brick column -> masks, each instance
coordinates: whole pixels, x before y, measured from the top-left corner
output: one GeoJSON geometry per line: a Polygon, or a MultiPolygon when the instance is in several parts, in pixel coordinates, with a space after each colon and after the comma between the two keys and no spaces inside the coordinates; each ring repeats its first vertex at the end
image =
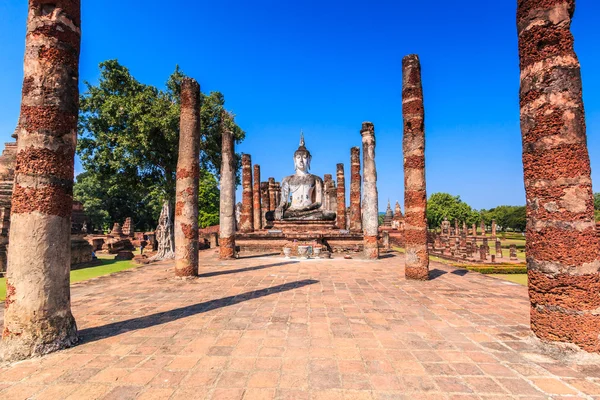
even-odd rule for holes
{"type": "MultiPolygon", "coordinates": [[[[236,226],[235,211],[235,163],[234,139],[233,134],[228,128],[226,123],[224,123],[222,137],[222,156],[221,169],[220,192],[220,236],[219,240],[220,248],[220,259],[227,259],[235,257],[235,230],[236,226]]],[[[232,118],[228,115],[224,115],[224,118],[232,118]]]]}
{"type": "Polygon", "coordinates": [[[473,223],[472,226],[472,234],[473,236],[477,236],[477,228],[475,223],[473,223]]]}
{"type": "Polygon", "coordinates": [[[360,161],[360,147],[351,147],[351,173],[350,196],[350,220],[349,231],[357,233],[362,232],[362,221],[361,198],[361,181],[360,168],[361,170],[360,161]]]}
{"type": "Polygon", "coordinates": [[[270,206],[269,183],[267,182],[260,182],[261,208],[261,219],[263,228],[267,226],[266,213],[271,210],[270,206]]]}
{"type": "Polygon", "coordinates": [[[276,185],[275,178],[269,176],[268,181],[269,205],[269,211],[274,211],[277,206],[278,201],[277,200],[276,185]]]}
{"type": "MultiPolygon", "coordinates": [[[[365,257],[372,259],[379,259],[379,251],[377,238],[378,236],[378,203],[377,176],[375,158],[375,140],[374,127],[371,122],[363,122],[361,131],[363,151],[363,168],[364,204],[363,203],[364,212],[363,216],[364,234],[364,249],[365,257]]],[[[359,204],[359,214],[360,212],[360,202],[359,204]]]]}
{"type": "Polygon", "coordinates": [[[405,234],[406,258],[405,275],[407,279],[429,280],[429,264],[427,242],[427,230],[426,209],[427,203],[425,173],[425,156],[424,112],[420,62],[417,55],[409,55],[403,58],[403,88],[402,95],[404,126],[403,146],[404,160],[405,206],[405,234]]]}
{"type": "Polygon", "coordinates": [[[239,230],[241,232],[252,232],[254,228],[253,201],[252,167],[251,155],[247,154],[242,154],[242,205],[239,230]]]}
{"type": "Polygon", "coordinates": [[[345,183],[344,166],[341,162],[336,165],[337,191],[337,203],[336,224],[339,229],[344,230],[346,229],[346,212],[345,183]]]}
{"type": "Polygon", "coordinates": [[[198,204],[199,178],[200,118],[200,109],[201,105],[200,86],[195,80],[185,77],[181,84],[180,117],[180,127],[179,146],[176,179],[176,196],[174,230],[175,244],[175,276],[196,276],[198,272],[198,204]]]}
{"type": "Polygon", "coordinates": [[[517,16],[521,77],[520,96],[524,176],[527,210],[526,249],[531,307],[531,328],[537,336],[544,340],[574,343],[586,351],[600,352],[600,293],[599,289],[600,250],[595,226],[591,174],[586,139],[586,131],[579,62],[573,48],[573,38],[570,25],[575,6],[575,0],[551,1],[519,0],[517,16]]]}
{"type": "Polygon", "coordinates": [[[4,361],[13,361],[41,355],[68,347],[77,342],[77,328],[70,306],[70,240],[73,197],[74,157],[77,131],[80,36],[80,0],[54,0],[51,4],[41,0],[29,0],[21,109],[18,125],[18,137],[8,250],[7,289],[0,357],[4,361]]]}
{"type": "Polygon", "coordinates": [[[481,235],[484,236],[486,235],[486,227],[485,223],[482,218],[482,220],[480,222],[481,235]]]}
{"type": "Polygon", "coordinates": [[[330,174],[324,174],[323,183],[323,207],[327,210],[331,210],[331,201],[330,194],[333,183],[332,175],[330,174]]]}
{"type": "Polygon", "coordinates": [[[257,163],[253,167],[253,171],[254,175],[253,180],[253,212],[254,226],[254,230],[258,230],[262,229],[261,206],[260,180],[260,167],[257,163]]]}
{"type": "Polygon", "coordinates": [[[492,238],[496,238],[496,222],[497,221],[493,220],[491,222],[491,234],[492,238]]]}

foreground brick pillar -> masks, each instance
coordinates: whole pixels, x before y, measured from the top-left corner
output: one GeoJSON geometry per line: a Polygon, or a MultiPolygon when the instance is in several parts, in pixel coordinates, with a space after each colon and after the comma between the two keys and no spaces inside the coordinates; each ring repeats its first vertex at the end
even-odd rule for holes
{"type": "Polygon", "coordinates": [[[176,196],[174,230],[175,244],[175,276],[196,276],[198,271],[198,208],[199,174],[200,119],[200,86],[194,79],[186,78],[182,81],[181,90],[180,130],[178,160],[176,178],[176,196]]]}
{"type": "Polygon", "coordinates": [[[260,180],[260,167],[257,163],[253,167],[253,174],[254,172],[253,181],[253,210],[254,230],[258,230],[262,229],[261,206],[260,180]]]}
{"type": "Polygon", "coordinates": [[[220,235],[219,239],[220,249],[220,258],[223,259],[235,258],[235,230],[236,226],[235,211],[235,165],[234,140],[233,134],[228,128],[224,128],[222,136],[222,158],[221,169],[220,192],[220,235]]]}
{"type": "Polygon", "coordinates": [[[242,154],[242,205],[239,228],[239,232],[252,232],[254,228],[253,201],[252,167],[251,155],[247,154],[242,154]]]}
{"type": "Polygon", "coordinates": [[[269,205],[269,211],[274,211],[277,206],[278,201],[277,200],[277,194],[275,178],[269,176],[268,181],[269,205]]]}
{"type": "Polygon", "coordinates": [[[360,162],[360,147],[351,147],[351,172],[350,195],[350,219],[349,230],[352,232],[362,232],[361,190],[361,178],[360,171],[361,167],[360,162]]]}
{"type": "Polygon", "coordinates": [[[78,112],[78,90],[80,38],[80,2],[76,0],[56,0],[49,4],[42,0],[29,0],[21,109],[18,125],[18,139],[9,238],[4,326],[0,351],[0,360],[12,361],[41,355],[70,346],[77,342],[77,327],[70,308],[70,244],[73,176],[78,112]]]}
{"type": "Polygon", "coordinates": [[[363,218],[364,232],[364,250],[366,258],[375,259],[379,259],[378,236],[378,215],[379,217],[378,204],[377,177],[375,158],[375,140],[374,127],[371,122],[363,122],[361,131],[363,150],[363,172],[364,202],[363,206],[364,210],[363,218]]]}
{"type": "Polygon", "coordinates": [[[425,156],[424,112],[420,62],[417,55],[409,55],[403,58],[403,88],[402,95],[404,126],[403,146],[404,160],[405,206],[404,220],[406,256],[405,275],[407,279],[429,280],[429,263],[427,243],[427,230],[426,209],[427,203],[425,173],[425,156]]]}
{"type": "Polygon", "coordinates": [[[345,188],[345,184],[344,165],[340,163],[336,165],[337,192],[337,203],[336,224],[339,229],[344,230],[346,229],[346,207],[345,188]]]}
{"type": "Polygon", "coordinates": [[[263,228],[267,226],[266,213],[271,210],[270,207],[269,182],[260,182],[261,208],[261,219],[263,228]]]}
{"type": "Polygon", "coordinates": [[[574,343],[587,351],[600,352],[600,315],[597,311],[600,306],[600,252],[594,220],[593,198],[588,154],[579,62],[573,48],[573,37],[569,29],[575,5],[574,0],[550,1],[519,0],[517,11],[521,81],[520,97],[524,176],[527,204],[526,249],[531,307],[531,327],[537,336],[544,340],[574,343]]]}

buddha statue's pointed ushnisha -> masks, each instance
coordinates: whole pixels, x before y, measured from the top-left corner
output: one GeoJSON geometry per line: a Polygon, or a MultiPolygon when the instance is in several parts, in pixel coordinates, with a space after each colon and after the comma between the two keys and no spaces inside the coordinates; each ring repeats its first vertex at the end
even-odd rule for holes
{"type": "Polygon", "coordinates": [[[304,136],[301,131],[299,148],[294,152],[294,159],[295,173],[284,178],[281,183],[281,198],[280,205],[275,209],[274,216],[275,220],[326,220],[330,221],[335,219],[335,213],[325,209],[323,205],[324,191],[323,180],[319,177],[309,173],[312,156],[306,147],[304,136]]]}

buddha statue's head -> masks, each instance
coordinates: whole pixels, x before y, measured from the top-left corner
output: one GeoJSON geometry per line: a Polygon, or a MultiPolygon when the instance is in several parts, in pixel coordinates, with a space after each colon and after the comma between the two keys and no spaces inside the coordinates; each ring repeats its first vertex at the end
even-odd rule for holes
{"type": "Polygon", "coordinates": [[[301,171],[306,173],[310,170],[311,155],[305,146],[305,143],[302,131],[301,133],[300,144],[298,148],[294,154],[294,165],[296,171],[301,171]]]}

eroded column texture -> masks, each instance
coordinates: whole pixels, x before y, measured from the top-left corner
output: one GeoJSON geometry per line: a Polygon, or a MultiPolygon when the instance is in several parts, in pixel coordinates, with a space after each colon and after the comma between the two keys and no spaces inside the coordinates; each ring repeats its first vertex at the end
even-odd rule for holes
{"type": "Polygon", "coordinates": [[[198,204],[199,176],[200,117],[200,86],[194,79],[184,78],[181,85],[180,131],[177,170],[176,175],[176,195],[174,228],[175,244],[175,276],[196,276],[198,272],[198,204]]]}
{"type": "Polygon", "coordinates": [[[338,228],[342,230],[346,229],[346,215],[345,182],[344,165],[340,163],[336,165],[337,192],[337,203],[336,224],[338,228]]]}
{"type": "Polygon", "coordinates": [[[254,229],[258,230],[262,229],[261,206],[260,180],[260,167],[257,163],[253,167],[253,174],[254,172],[253,181],[253,211],[254,229]]]}
{"type": "Polygon", "coordinates": [[[220,248],[220,259],[234,258],[235,254],[235,230],[236,226],[235,211],[235,164],[234,141],[233,133],[227,128],[223,130],[222,141],[222,158],[221,169],[220,192],[220,236],[219,240],[220,248]]]}
{"type": "Polygon", "coordinates": [[[269,177],[268,180],[269,205],[269,211],[274,211],[277,206],[278,201],[277,200],[276,185],[275,178],[273,177],[269,177]]]}
{"type": "Polygon", "coordinates": [[[406,260],[405,275],[407,279],[429,280],[429,263],[427,243],[426,198],[425,159],[424,112],[420,62],[417,55],[409,55],[403,58],[403,87],[402,96],[404,127],[403,143],[404,165],[405,200],[405,232],[406,260]]]}
{"type": "Polygon", "coordinates": [[[520,97],[524,176],[527,204],[526,249],[531,307],[531,326],[536,335],[545,340],[573,343],[588,351],[600,352],[600,301],[599,248],[594,221],[594,209],[589,158],[586,143],[586,132],[579,61],[574,51],[570,25],[575,6],[575,1],[519,0],[517,12],[521,82],[520,97]]]}
{"type": "Polygon", "coordinates": [[[72,193],[78,110],[78,76],[80,41],[80,2],[76,0],[56,0],[51,3],[41,0],[29,0],[21,107],[18,125],[18,139],[9,241],[4,325],[0,358],[9,361],[41,355],[73,345],[77,340],[77,327],[70,308],[70,290],[69,286],[71,214],[73,199],[72,193]]]}
{"type": "MultiPolygon", "coordinates": [[[[361,131],[363,151],[363,187],[364,191],[363,206],[364,247],[365,257],[376,260],[379,256],[378,239],[378,203],[377,176],[375,160],[375,140],[374,127],[371,122],[363,122],[361,131]]],[[[359,219],[360,217],[360,203],[359,205],[359,219]]]]}
{"type": "Polygon", "coordinates": [[[261,216],[262,226],[265,227],[267,226],[266,213],[271,210],[270,206],[269,183],[267,182],[260,182],[261,208],[261,216]]]}
{"type": "Polygon", "coordinates": [[[361,178],[360,171],[361,167],[360,162],[360,147],[351,147],[351,172],[350,195],[350,221],[349,230],[352,232],[361,232],[362,230],[361,194],[361,178]]]}
{"type": "Polygon", "coordinates": [[[247,154],[242,154],[242,204],[239,230],[242,232],[252,232],[254,228],[253,201],[252,167],[251,155],[247,154]]]}

